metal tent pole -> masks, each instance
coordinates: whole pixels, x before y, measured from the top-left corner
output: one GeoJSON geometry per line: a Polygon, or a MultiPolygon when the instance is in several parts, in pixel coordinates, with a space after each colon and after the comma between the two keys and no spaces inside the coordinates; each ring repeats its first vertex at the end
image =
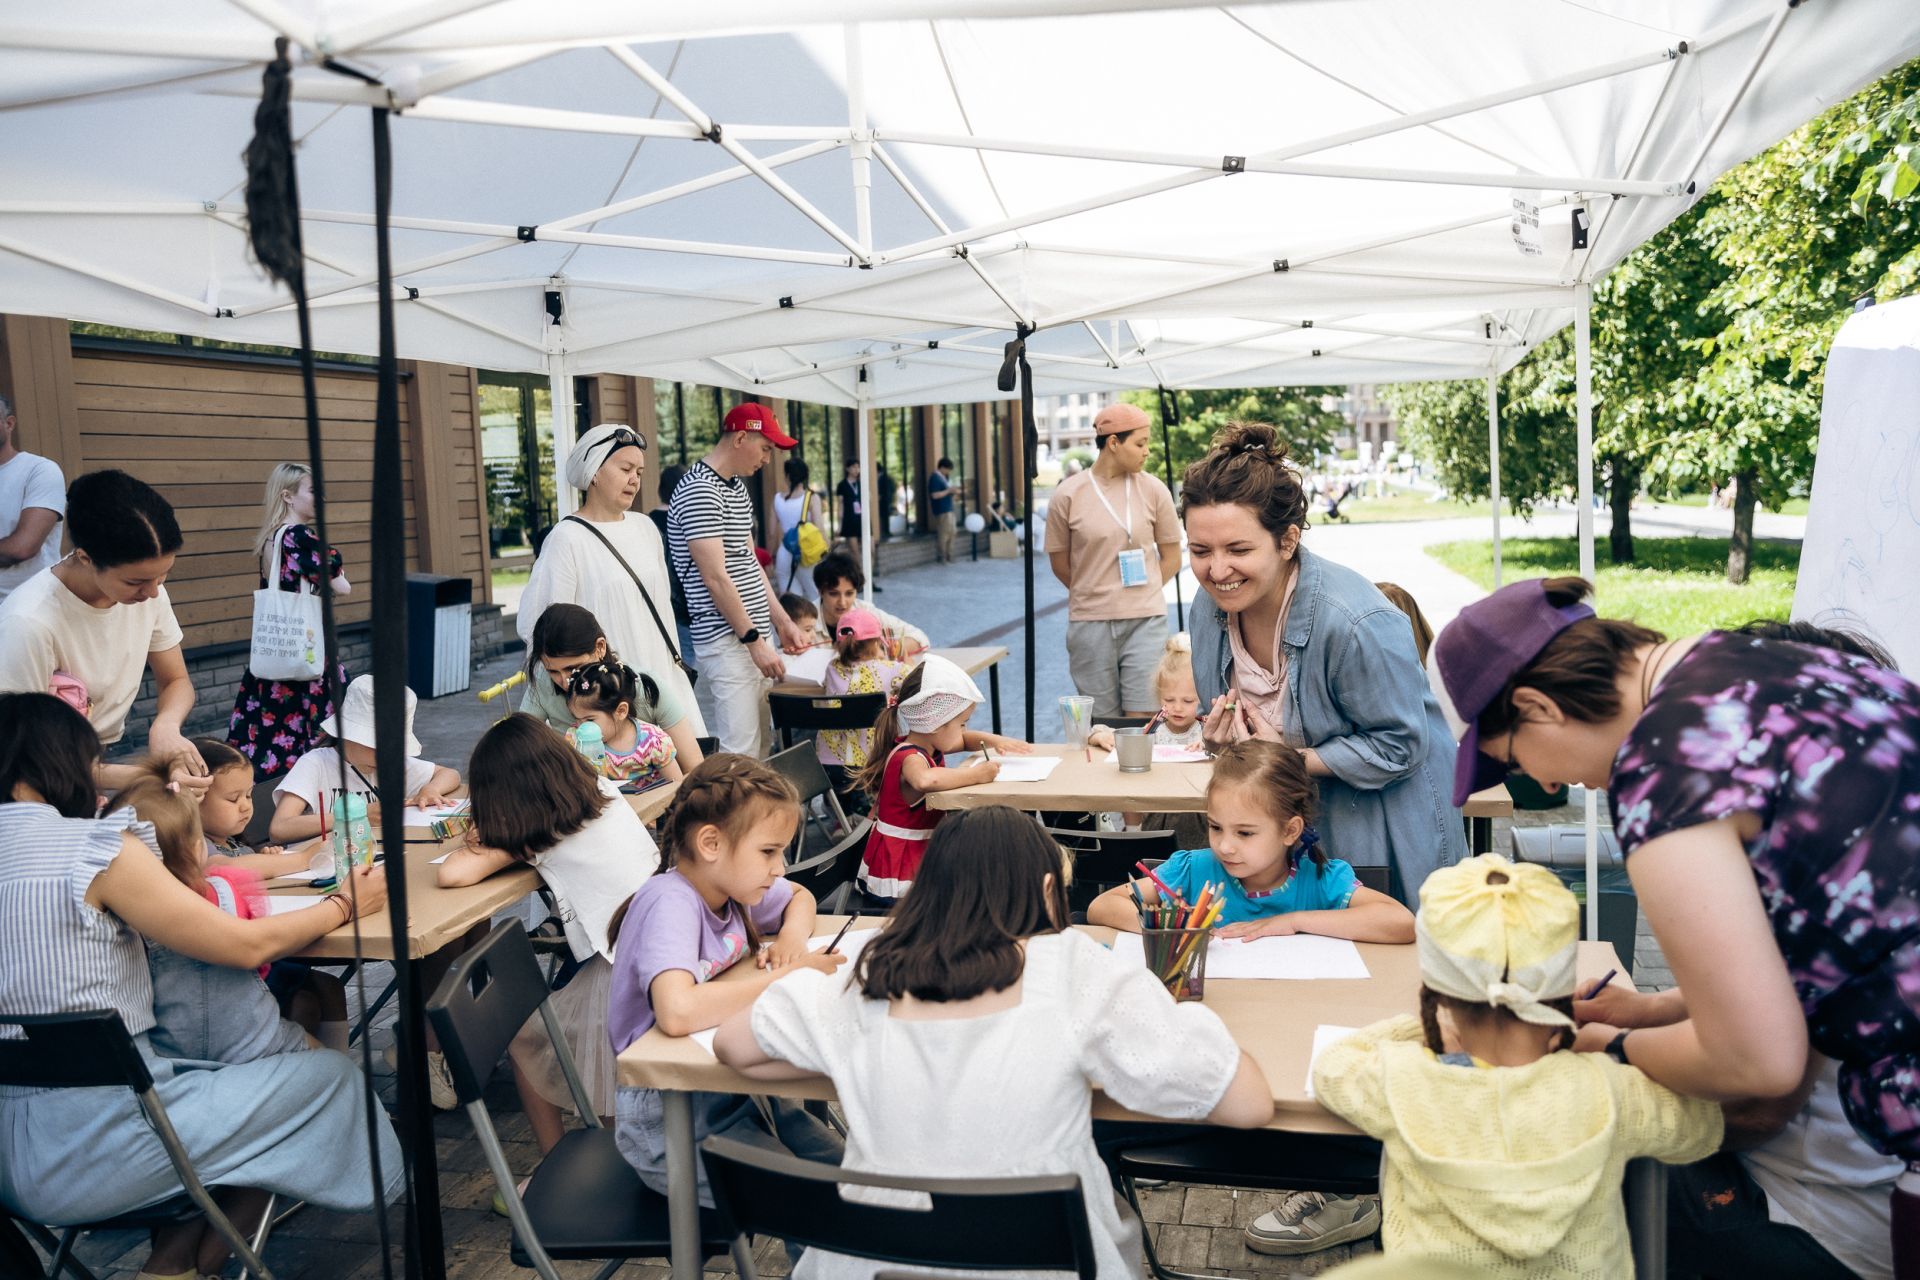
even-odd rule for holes
{"type": "Polygon", "coordinates": [[[861,515],[861,569],[866,584],[865,591],[866,604],[871,608],[874,576],[873,554],[878,520],[885,518],[885,513],[877,512],[875,500],[877,485],[873,463],[870,409],[867,403],[868,389],[866,368],[862,365],[856,389],[859,398],[856,410],[857,455],[861,474],[859,484],[861,515]]]}
{"type": "Polygon", "coordinates": [[[1490,468],[1490,493],[1492,524],[1492,551],[1493,585],[1497,591],[1502,584],[1503,576],[1501,513],[1500,441],[1498,417],[1498,372],[1489,373],[1487,381],[1487,406],[1490,468]]]}
{"type": "MultiPolygon", "coordinates": [[[[1592,507],[1593,447],[1591,341],[1591,287],[1584,283],[1575,286],[1576,402],[1577,434],[1577,525],[1581,576],[1592,582],[1595,576],[1594,520],[1592,507]]],[[[1585,806],[1585,857],[1587,894],[1586,935],[1589,940],[1599,940],[1598,837],[1598,793],[1592,788],[1587,788],[1585,806]]]]}
{"type": "MultiPolygon", "coordinates": [[[[1179,419],[1177,403],[1177,393],[1161,386],[1158,390],[1163,446],[1163,467],[1167,488],[1171,494],[1174,489],[1174,464],[1171,456],[1173,445],[1172,429],[1179,419]]],[[[1176,570],[1173,582],[1176,608],[1176,626],[1179,631],[1185,631],[1183,599],[1179,576],[1181,570],[1176,570]]]]}
{"type": "MultiPolygon", "coordinates": [[[[576,413],[570,364],[564,351],[557,348],[549,352],[547,362],[550,396],[554,467],[556,471],[556,516],[561,519],[573,514],[579,509],[580,494],[564,478],[565,461],[576,440],[575,421],[576,413]]],[[[529,487],[537,495],[538,477],[529,477],[529,487]]]]}

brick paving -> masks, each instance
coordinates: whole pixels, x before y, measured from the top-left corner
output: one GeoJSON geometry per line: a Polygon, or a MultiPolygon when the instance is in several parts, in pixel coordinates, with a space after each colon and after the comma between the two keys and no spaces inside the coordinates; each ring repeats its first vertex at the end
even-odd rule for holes
{"type": "MultiPolygon", "coordinates": [[[[1012,652],[1001,670],[1006,731],[1024,731],[1020,561],[981,561],[911,567],[887,574],[879,604],[922,625],[937,641],[1005,644],[1012,652]]],[[[1273,1258],[1245,1250],[1242,1231],[1258,1215],[1278,1205],[1279,1194],[1171,1184],[1142,1190],[1143,1213],[1162,1260],[1168,1265],[1248,1280],[1320,1274],[1373,1248],[1366,1241],[1301,1258],[1273,1258]]],[[[495,1188],[465,1115],[443,1112],[435,1123],[448,1280],[503,1280],[531,1275],[508,1258],[509,1225],[488,1208],[495,1188]]],[[[375,1218],[303,1209],[274,1231],[265,1260],[281,1280],[376,1280],[383,1275],[375,1218]]],[[[510,699],[482,705],[471,693],[421,702],[416,727],[426,757],[463,769],[473,741],[519,697],[517,689],[510,699]]],[[[1042,564],[1036,566],[1038,701],[1046,709],[1056,690],[1070,688],[1064,649],[1064,592],[1042,564]]],[[[537,1164],[536,1150],[504,1062],[489,1086],[489,1104],[512,1167],[523,1174],[537,1164]]],[[[101,1234],[81,1244],[77,1257],[102,1280],[131,1280],[145,1255],[145,1241],[135,1232],[101,1234]]],[[[1359,530],[1315,529],[1316,550],[1372,576],[1381,540],[1359,530]]],[[[1495,824],[1495,849],[1510,850],[1512,827],[1580,822],[1578,807],[1523,812],[1495,824]]],[[[1642,919],[1634,973],[1642,988],[1671,986],[1670,975],[1642,919]]],[[[392,1007],[376,1023],[375,1083],[389,1107],[393,1102],[393,1078],[378,1052],[391,1042],[392,1007]]],[[[483,688],[513,673],[525,656],[512,654],[475,666],[473,689],[483,688]]],[[[774,1242],[762,1242],[755,1259],[764,1276],[787,1274],[785,1254],[774,1242]]],[[[623,1278],[667,1279],[665,1264],[635,1262],[616,1273],[623,1278]]],[[[401,1274],[397,1245],[403,1229],[399,1210],[389,1213],[395,1275],[401,1274]]],[[[560,1263],[560,1274],[570,1280],[595,1274],[593,1263],[560,1263]]],[[[370,993],[385,985],[388,967],[376,964],[367,971],[370,993]]],[[[713,1274],[732,1273],[731,1261],[717,1260],[706,1269],[713,1274]]],[[[1037,735],[1046,738],[1053,728],[1042,710],[1037,735]]],[[[1192,599],[1191,576],[1181,584],[1185,599],[1192,599]]],[[[984,708],[974,723],[985,727],[984,708]]]]}

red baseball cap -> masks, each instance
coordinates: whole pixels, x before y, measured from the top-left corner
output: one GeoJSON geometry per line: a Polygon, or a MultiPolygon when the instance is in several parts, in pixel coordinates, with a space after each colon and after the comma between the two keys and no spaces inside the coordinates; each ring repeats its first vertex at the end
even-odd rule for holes
{"type": "Polygon", "coordinates": [[[756,402],[743,402],[732,409],[726,414],[722,428],[723,432],[753,432],[761,434],[771,443],[782,449],[793,449],[797,443],[796,439],[783,432],[772,410],[756,402]]]}

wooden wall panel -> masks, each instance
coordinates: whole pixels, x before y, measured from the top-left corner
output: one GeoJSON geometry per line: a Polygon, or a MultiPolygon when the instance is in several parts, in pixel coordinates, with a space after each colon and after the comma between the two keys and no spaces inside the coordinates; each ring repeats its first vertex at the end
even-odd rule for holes
{"type": "Polygon", "coordinates": [[[67,321],[42,317],[7,315],[0,318],[0,389],[15,405],[18,424],[17,447],[55,460],[69,481],[85,469],[79,427],[72,390],[73,374],[67,321]]]}

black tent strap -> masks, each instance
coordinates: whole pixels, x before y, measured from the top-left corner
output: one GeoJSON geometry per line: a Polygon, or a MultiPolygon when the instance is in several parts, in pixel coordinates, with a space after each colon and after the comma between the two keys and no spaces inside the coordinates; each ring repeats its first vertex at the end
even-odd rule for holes
{"type": "MultiPolygon", "coordinates": [[[[1180,422],[1176,391],[1171,391],[1163,385],[1157,388],[1163,447],[1163,467],[1166,484],[1170,494],[1175,490],[1172,427],[1180,422]]],[[[1176,625],[1178,630],[1185,631],[1184,605],[1177,566],[1173,583],[1176,608],[1176,625]]]]}

